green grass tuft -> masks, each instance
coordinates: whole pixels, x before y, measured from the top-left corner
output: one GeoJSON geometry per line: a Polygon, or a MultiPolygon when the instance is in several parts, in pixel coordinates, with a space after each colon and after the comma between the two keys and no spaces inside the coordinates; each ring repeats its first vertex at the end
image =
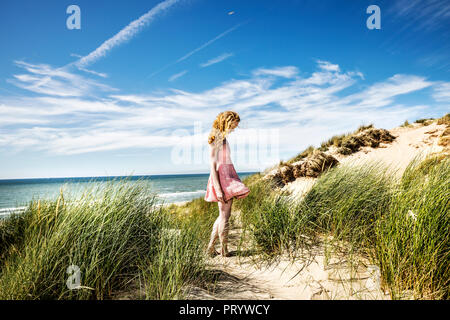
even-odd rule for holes
{"type": "Polygon", "coordinates": [[[184,286],[195,279],[199,282],[204,267],[200,242],[195,228],[185,225],[179,237],[174,237],[166,230],[177,229],[182,223],[172,218],[162,207],[158,207],[156,195],[152,193],[143,182],[113,181],[103,188],[92,188],[76,199],[64,199],[63,193],[54,201],[33,201],[22,216],[14,216],[5,220],[0,226],[0,237],[8,240],[1,246],[0,277],[0,299],[110,299],[118,292],[122,292],[138,285],[143,293],[134,298],[179,298],[184,286]],[[81,273],[81,289],[70,290],[66,285],[68,277],[67,268],[72,265],[79,266],[81,273]]]}

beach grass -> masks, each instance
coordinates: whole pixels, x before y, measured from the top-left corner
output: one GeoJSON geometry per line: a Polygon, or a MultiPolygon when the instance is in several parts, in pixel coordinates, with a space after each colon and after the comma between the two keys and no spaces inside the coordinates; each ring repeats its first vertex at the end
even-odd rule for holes
{"type": "Polygon", "coordinates": [[[143,182],[113,181],[103,188],[92,187],[77,199],[65,199],[62,192],[58,198],[50,201],[33,201],[23,215],[7,218],[0,226],[0,237],[8,241],[2,242],[0,268],[0,299],[111,299],[117,293],[132,287],[139,287],[134,298],[149,299],[170,299],[182,297],[184,286],[193,281],[201,281],[204,264],[202,251],[196,227],[179,221],[168,215],[163,207],[157,205],[157,198],[143,182]],[[68,273],[77,268],[80,270],[80,288],[68,289],[67,282],[72,274],[68,273]]]}
{"type": "Polygon", "coordinates": [[[205,255],[203,250],[207,239],[203,234],[204,227],[202,223],[190,221],[181,223],[173,220],[164,228],[163,236],[158,243],[157,252],[154,257],[147,256],[140,264],[146,299],[155,299],[159,300],[176,299],[184,299],[189,292],[187,285],[193,285],[200,286],[204,283],[211,280],[206,269],[205,255]]]}
{"type": "MultiPolygon", "coordinates": [[[[322,151],[328,151],[331,146],[338,147],[342,147],[346,142],[359,133],[365,130],[370,129],[375,127],[372,123],[368,125],[360,125],[355,131],[337,135],[333,136],[327,140],[322,142],[320,146],[316,149],[322,151]]],[[[294,157],[285,162],[289,164],[296,162],[305,158],[313,154],[316,148],[312,145],[309,145],[307,148],[294,157]]]]}
{"type": "Polygon", "coordinates": [[[396,189],[389,208],[383,218],[377,222],[376,232],[377,236],[376,250],[383,277],[389,286],[392,296],[399,299],[404,298],[405,292],[410,297],[418,299],[450,299],[450,293],[450,162],[449,156],[436,155],[423,160],[416,158],[411,162],[405,171],[396,189]]]}
{"type": "Polygon", "coordinates": [[[354,250],[362,248],[363,242],[374,242],[374,222],[381,214],[389,202],[391,178],[387,173],[381,175],[382,167],[376,163],[357,166],[341,165],[326,172],[321,175],[311,189],[300,202],[296,202],[284,192],[273,192],[256,201],[249,200],[252,206],[242,206],[242,219],[245,223],[246,228],[251,234],[257,249],[261,250],[269,256],[288,250],[294,251],[317,241],[317,236],[325,233],[332,236],[337,240],[344,240],[351,243],[354,250]]]}
{"type": "Polygon", "coordinates": [[[450,113],[448,113],[442,117],[438,119],[437,120],[437,124],[440,125],[444,124],[448,126],[449,124],[450,126],[450,113]]]}
{"type": "Polygon", "coordinates": [[[403,124],[402,123],[401,127],[409,127],[410,125],[409,121],[407,120],[405,120],[403,124]]]}
{"type": "MultiPolygon", "coordinates": [[[[247,197],[238,200],[233,202],[233,209],[237,210],[251,214],[260,206],[264,199],[270,196],[273,192],[274,187],[271,181],[262,180],[263,174],[258,173],[247,177],[241,181],[251,190],[247,197]]],[[[250,216],[242,216],[242,219],[246,219],[246,218],[250,216]]],[[[245,224],[245,220],[243,221],[245,224]]]]}
{"type": "Polygon", "coordinates": [[[364,256],[374,263],[380,265],[384,284],[394,299],[417,298],[449,299],[449,289],[450,215],[449,211],[450,161],[447,155],[439,155],[425,158],[416,157],[410,164],[400,179],[396,178],[395,172],[388,167],[372,161],[355,164],[341,164],[322,174],[309,191],[300,201],[295,202],[284,194],[275,192],[260,198],[256,196],[247,203],[240,205],[245,228],[253,241],[249,242],[269,260],[275,255],[301,250],[317,243],[318,239],[332,239],[328,244],[345,251],[348,257],[364,256]]]}
{"type": "Polygon", "coordinates": [[[217,202],[208,202],[203,199],[203,197],[199,197],[180,205],[171,205],[166,208],[166,210],[171,217],[179,222],[184,227],[195,226],[197,230],[197,234],[200,238],[205,240],[203,244],[204,246],[208,243],[213,224],[219,214],[217,202]]]}
{"type": "Polygon", "coordinates": [[[382,164],[375,162],[365,162],[358,164],[341,164],[321,175],[313,186],[298,205],[293,221],[296,225],[295,229],[299,231],[314,228],[317,232],[329,234],[338,241],[346,241],[352,250],[369,247],[375,242],[374,228],[376,220],[380,218],[385,211],[390,201],[393,182],[393,177],[382,164]]]}

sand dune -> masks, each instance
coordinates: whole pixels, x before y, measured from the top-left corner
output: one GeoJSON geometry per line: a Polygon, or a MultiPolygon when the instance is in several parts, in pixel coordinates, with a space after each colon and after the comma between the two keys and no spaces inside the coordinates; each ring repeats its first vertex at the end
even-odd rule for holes
{"type": "MultiPolygon", "coordinates": [[[[293,264],[288,256],[283,256],[269,266],[265,265],[259,265],[253,261],[252,253],[239,248],[243,256],[235,256],[224,258],[220,256],[211,259],[212,266],[211,270],[217,277],[217,284],[209,289],[191,288],[189,299],[235,299],[240,300],[244,299],[269,300],[275,299],[290,300],[354,299],[389,299],[389,295],[381,290],[379,283],[379,274],[376,266],[372,266],[362,259],[356,263],[348,261],[344,256],[335,255],[327,260],[324,247],[317,247],[302,254],[302,258],[297,258],[293,264]]],[[[236,227],[231,230],[230,253],[235,253],[238,249],[236,244],[239,240],[240,228],[236,227]]]]}
{"type": "MultiPolygon", "coordinates": [[[[253,261],[254,257],[251,252],[246,252],[244,248],[240,248],[241,256],[235,256],[224,258],[219,256],[210,259],[211,270],[217,277],[216,287],[207,289],[191,288],[190,299],[389,299],[389,295],[380,289],[378,267],[370,264],[364,258],[358,258],[353,261],[353,268],[350,268],[350,263],[345,256],[336,254],[326,254],[326,247],[318,246],[303,253],[302,258],[291,264],[288,256],[280,257],[278,261],[270,266],[259,266],[253,261]]],[[[390,166],[400,176],[413,158],[420,153],[424,155],[443,151],[443,147],[438,145],[439,137],[445,129],[446,125],[438,125],[434,122],[426,127],[419,124],[414,124],[408,127],[397,127],[388,131],[396,137],[392,143],[381,145],[377,148],[364,147],[359,151],[347,156],[339,154],[332,148],[327,152],[337,158],[340,163],[364,161],[369,160],[381,161],[390,166]]],[[[294,199],[300,199],[313,185],[318,178],[301,177],[284,186],[282,190],[290,190],[294,199]]],[[[236,252],[241,230],[238,222],[239,212],[233,212],[235,222],[230,233],[230,250],[236,252]]]]}
{"type": "Polygon", "coordinates": [[[331,151],[330,153],[342,163],[350,162],[355,163],[359,161],[372,160],[383,162],[393,168],[398,169],[397,173],[401,175],[408,164],[417,154],[427,155],[433,153],[437,153],[442,151],[443,147],[438,145],[438,137],[442,134],[445,129],[446,125],[438,125],[434,122],[426,127],[419,124],[414,124],[409,127],[397,127],[388,131],[397,138],[391,143],[382,145],[377,148],[363,147],[361,151],[348,156],[344,156],[331,151]]]}
{"type": "MultiPolygon", "coordinates": [[[[424,156],[441,152],[445,149],[437,144],[440,136],[444,131],[447,125],[438,125],[434,122],[426,127],[419,124],[413,124],[409,127],[397,127],[388,131],[397,138],[392,143],[386,144],[381,144],[378,148],[362,147],[360,151],[346,156],[338,153],[335,147],[331,147],[329,151],[325,152],[335,157],[341,163],[350,163],[355,164],[359,162],[370,161],[380,161],[384,163],[397,173],[397,176],[400,177],[412,159],[417,156],[424,156]]],[[[299,199],[303,195],[310,189],[316,180],[316,178],[308,177],[300,177],[285,186],[282,190],[287,190],[291,192],[295,198],[299,199]]]]}

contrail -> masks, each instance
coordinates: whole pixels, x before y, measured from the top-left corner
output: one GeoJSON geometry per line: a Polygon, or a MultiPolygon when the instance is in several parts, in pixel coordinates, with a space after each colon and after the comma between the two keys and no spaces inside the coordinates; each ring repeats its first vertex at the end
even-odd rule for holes
{"type": "Polygon", "coordinates": [[[210,40],[201,46],[195,49],[187,54],[176,61],[176,63],[178,63],[186,59],[194,54],[199,51],[210,45],[224,36],[229,33],[233,31],[242,25],[243,24],[238,24],[233,27],[220,34],[214,38],[210,40]]]}
{"type": "Polygon", "coordinates": [[[133,21],[115,35],[101,44],[99,47],[87,55],[81,58],[73,63],[78,67],[85,67],[90,64],[94,62],[100,58],[106,55],[108,51],[121,44],[129,40],[140,31],[154,19],[157,15],[162,13],[167,10],[175,4],[181,0],[165,0],[154,7],[149,11],[136,20],[133,21]]]}
{"type": "Polygon", "coordinates": [[[225,53],[221,55],[207,61],[207,62],[200,64],[200,65],[202,68],[207,67],[212,65],[223,61],[234,55],[233,53],[225,53]]]}
{"type": "Polygon", "coordinates": [[[212,44],[213,43],[223,37],[227,34],[235,30],[247,22],[245,22],[236,25],[229,29],[223,32],[214,38],[205,43],[199,47],[191,51],[182,57],[175,61],[166,65],[160,69],[149,75],[147,78],[150,78],[162,71],[173,65],[177,64],[182,61],[185,60],[197,52],[212,44]]]}

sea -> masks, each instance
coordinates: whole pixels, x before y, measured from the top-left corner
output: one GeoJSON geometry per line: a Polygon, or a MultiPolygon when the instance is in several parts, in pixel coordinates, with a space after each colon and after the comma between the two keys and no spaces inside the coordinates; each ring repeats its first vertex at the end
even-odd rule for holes
{"type": "MultiPolygon", "coordinates": [[[[64,194],[69,194],[71,198],[80,195],[86,190],[96,186],[105,185],[109,181],[114,180],[127,179],[132,183],[139,180],[149,184],[149,190],[156,193],[161,203],[169,204],[185,202],[200,197],[204,197],[209,176],[209,174],[187,174],[165,175],[152,175],[123,177],[117,176],[97,177],[55,178],[23,179],[16,179],[0,180],[0,218],[8,215],[14,212],[20,212],[25,210],[30,201],[40,199],[55,199],[59,196],[61,188],[64,194]]],[[[255,172],[240,172],[238,174],[241,180],[255,172]]]]}

